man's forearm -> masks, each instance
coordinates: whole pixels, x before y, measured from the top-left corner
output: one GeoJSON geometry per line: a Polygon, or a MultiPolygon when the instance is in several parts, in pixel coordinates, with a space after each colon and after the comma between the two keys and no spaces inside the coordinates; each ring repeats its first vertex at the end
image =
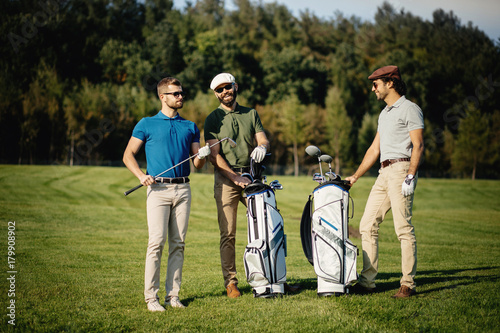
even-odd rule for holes
{"type": "Polygon", "coordinates": [[[223,157],[221,155],[217,154],[215,157],[211,156],[210,155],[210,160],[214,167],[215,168],[227,178],[233,181],[234,181],[234,178],[238,176],[230,167],[223,157]]]}
{"type": "Polygon", "coordinates": [[[424,150],[424,148],[423,143],[416,147],[414,146],[412,151],[409,169],[408,174],[416,175],[419,166],[421,161],[424,150]]]}
{"type": "Polygon", "coordinates": [[[126,167],[140,180],[143,175],[144,177],[145,173],[141,170],[139,165],[134,155],[130,153],[129,153],[124,154],[123,161],[126,167]]]}
{"type": "Polygon", "coordinates": [[[367,151],[361,163],[356,171],[353,175],[353,177],[355,177],[358,179],[362,176],[374,165],[377,160],[379,156],[379,154],[378,153],[374,153],[371,151],[367,151]]]}

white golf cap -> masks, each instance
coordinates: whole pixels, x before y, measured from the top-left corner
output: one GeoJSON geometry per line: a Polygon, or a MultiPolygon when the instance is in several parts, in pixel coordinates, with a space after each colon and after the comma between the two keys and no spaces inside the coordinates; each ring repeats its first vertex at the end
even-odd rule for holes
{"type": "Polygon", "coordinates": [[[210,87],[213,91],[215,89],[220,85],[226,83],[235,83],[235,79],[234,76],[229,73],[220,73],[214,77],[210,85],[210,87]]]}

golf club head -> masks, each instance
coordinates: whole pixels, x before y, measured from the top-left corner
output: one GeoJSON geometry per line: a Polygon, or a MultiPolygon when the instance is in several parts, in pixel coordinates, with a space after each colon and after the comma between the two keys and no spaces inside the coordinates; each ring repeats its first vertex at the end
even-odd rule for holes
{"type": "Polygon", "coordinates": [[[324,154],[320,156],[320,160],[323,162],[330,164],[333,160],[333,159],[330,155],[324,154]]]}
{"type": "Polygon", "coordinates": [[[330,171],[331,172],[326,172],[325,175],[326,177],[327,175],[328,179],[332,181],[333,180],[340,180],[340,177],[336,174],[335,173],[330,171]]]}
{"type": "Polygon", "coordinates": [[[320,158],[319,157],[321,154],[321,152],[319,148],[313,145],[309,145],[311,146],[306,147],[305,151],[309,156],[316,157],[320,158]]]}
{"type": "Polygon", "coordinates": [[[269,185],[273,190],[282,190],[283,188],[283,187],[279,182],[278,180],[276,180],[272,181],[269,185]]]}
{"type": "Polygon", "coordinates": [[[325,177],[321,174],[319,173],[315,173],[313,176],[313,181],[315,181],[321,184],[322,183],[325,181],[325,177]]]}

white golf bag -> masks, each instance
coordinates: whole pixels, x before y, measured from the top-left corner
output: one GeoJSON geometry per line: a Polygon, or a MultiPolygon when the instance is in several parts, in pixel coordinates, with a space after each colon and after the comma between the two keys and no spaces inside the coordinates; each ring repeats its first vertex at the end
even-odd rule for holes
{"type": "Polygon", "coordinates": [[[341,180],[335,180],[321,183],[313,192],[305,206],[301,222],[301,239],[304,252],[308,260],[313,266],[318,278],[318,295],[327,296],[348,293],[350,284],[357,280],[356,264],[357,258],[357,248],[349,239],[348,221],[349,201],[349,183],[341,180]]]}
{"type": "Polygon", "coordinates": [[[274,189],[276,187],[281,190],[281,185],[276,181],[272,182],[271,186],[263,183],[259,179],[254,181],[244,189],[247,197],[248,242],[244,254],[244,263],[247,280],[249,284],[253,289],[254,297],[273,297],[284,293],[286,278],[286,265],[285,261],[286,253],[286,236],[284,233],[284,226],[283,219],[277,208],[274,189]]]}

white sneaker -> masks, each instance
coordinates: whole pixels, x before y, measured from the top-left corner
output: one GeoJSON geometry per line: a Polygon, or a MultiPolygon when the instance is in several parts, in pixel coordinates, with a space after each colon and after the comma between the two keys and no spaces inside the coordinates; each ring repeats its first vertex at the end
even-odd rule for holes
{"type": "Polygon", "coordinates": [[[162,312],[166,311],[164,307],[156,300],[154,301],[148,302],[147,305],[148,310],[152,312],[162,312]]]}
{"type": "Polygon", "coordinates": [[[170,299],[165,302],[166,307],[168,305],[169,305],[175,308],[185,308],[185,307],[180,301],[179,297],[177,296],[171,296],[170,299]]]}

